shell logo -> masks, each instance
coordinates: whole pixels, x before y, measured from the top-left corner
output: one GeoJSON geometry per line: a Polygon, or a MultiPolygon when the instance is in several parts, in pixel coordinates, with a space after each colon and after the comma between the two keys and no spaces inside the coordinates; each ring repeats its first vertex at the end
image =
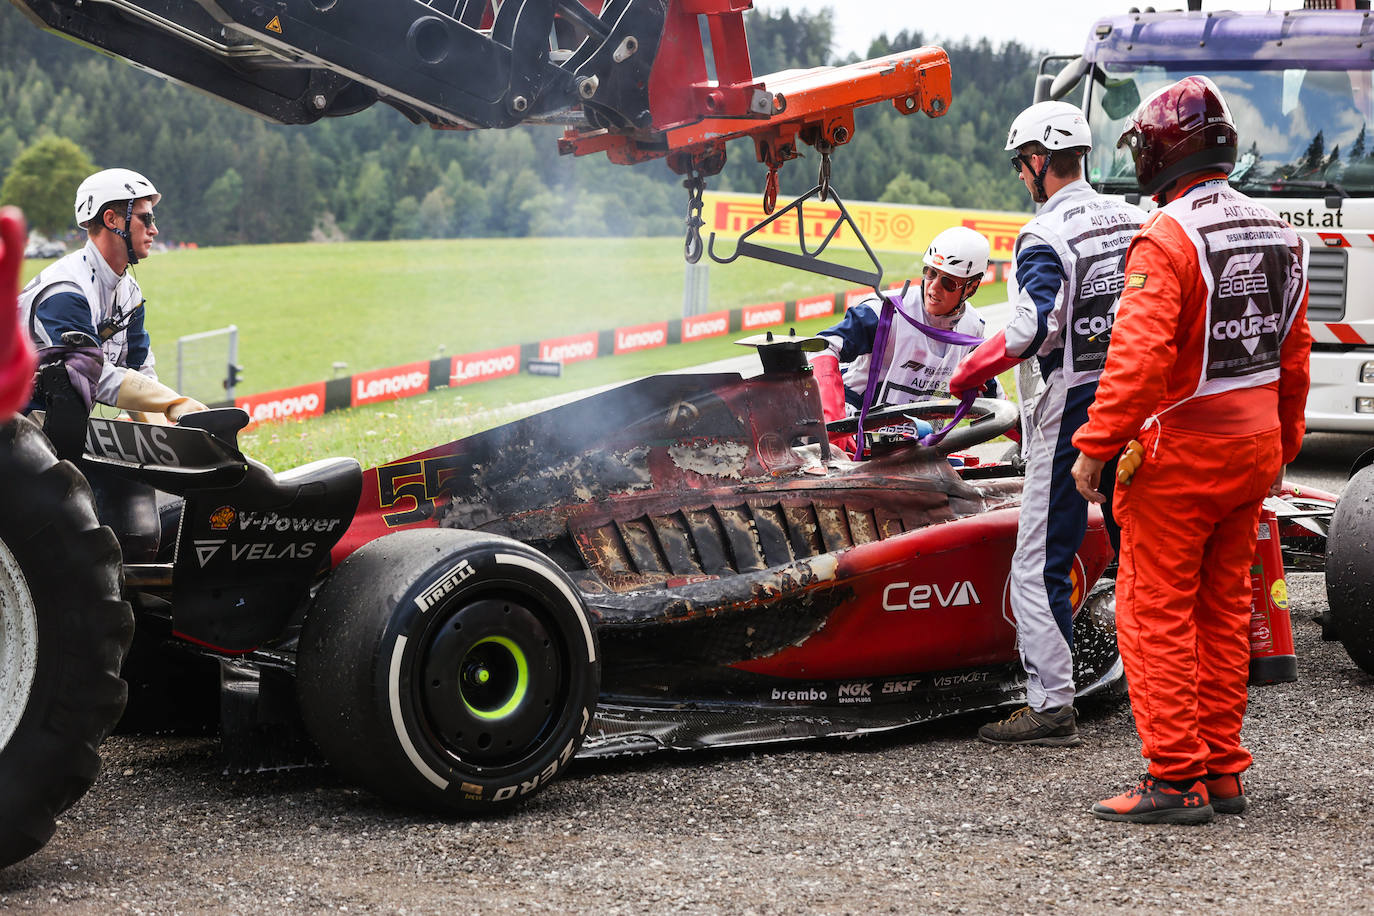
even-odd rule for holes
{"type": "Polygon", "coordinates": [[[1270,589],[1270,596],[1272,601],[1275,606],[1283,610],[1288,610],[1288,600],[1286,584],[1286,580],[1282,579],[1275,580],[1270,589]]]}
{"type": "Polygon", "coordinates": [[[227,506],[223,506],[214,511],[209,518],[210,527],[214,530],[224,530],[228,529],[234,520],[236,514],[234,508],[227,506]]]}
{"type": "Polygon", "coordinates": [[[1070,572],[1071,592],[1071,605],[1075,612],[1080,609],[1086,593],[1086,573],[1080,558],[1075,553],[1074,562],[1070,572]]]}

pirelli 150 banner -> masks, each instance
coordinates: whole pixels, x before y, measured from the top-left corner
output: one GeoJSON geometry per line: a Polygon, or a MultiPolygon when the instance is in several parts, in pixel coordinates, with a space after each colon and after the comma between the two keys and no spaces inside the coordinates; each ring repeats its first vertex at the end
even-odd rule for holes
{"type": "MultiPolygon", "coordinates": [[[[991,261],[1008,261],[1012,259],[1015,239],[1020,229],[1030,218],[1031,214],[863,202],[845,202],[846,209],[872,248],[877,251],[923,253],[931,240],[941,231],[956,225],[966,226],[985,235],[991,244],[991,261]]],[[[760,194],[707,192],[704,197],[705,232],[713,231],[725,238],[736,237],[765,219],[760,194]]],[[[838,207],[812,200],[804,205],[805,224],[801,228],[808,245],[819,244],[840,216],[838,207]]],[[[774,221],[750,239],[781,248],[797,245],[797,218],[794,212],[774,221]]],[[[844,225],[831,243],[842,248],[861,248],[853,232],[844,225]]]]}

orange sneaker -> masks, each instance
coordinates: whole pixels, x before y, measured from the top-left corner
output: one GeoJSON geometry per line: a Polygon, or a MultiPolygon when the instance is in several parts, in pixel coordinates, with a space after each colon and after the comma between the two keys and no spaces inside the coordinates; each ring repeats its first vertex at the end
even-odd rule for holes
{"type": "Polygon", "coordinates": [[[1094,804],[1091,810],[1094,816],[1106,820],[1148,824],[1159,823],[1195,825],[1210,822],[1215,814],[1209,802],[1206,786],[1202,777],[1177,781],[1165,780],[1146,774],[1136,786],[1117,796],[1094,804]]]}
{"type": "Polygon", "coordinates": [[[1247,809],[1247,800],[1240,774],[1209,774],[1204,779],[1209,800],[1215,812],[1219,814],[1241,814],[1247,809]]]}

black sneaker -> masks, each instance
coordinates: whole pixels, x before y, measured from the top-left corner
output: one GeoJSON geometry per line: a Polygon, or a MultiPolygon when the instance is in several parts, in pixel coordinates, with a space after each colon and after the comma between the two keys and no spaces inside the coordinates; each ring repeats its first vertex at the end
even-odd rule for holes
{"type": "Polygon", "coordinates": [[[1247,797],[1239,774],[1208,774],[1204,779],[1210,803],[1217,814],[1241,814],[1247,809],[1247,797]]]}
{"type": "Polygon", "coordinates": [[[1136,786],[1119,795],[1093,804],[1091,811],[1094,816],[1106,820],[1146,824],[1160,823],[1193,825],[1209,823],[1213,818],[1215,810],[1210,803],[1204,781],[1201,777],[1176,781],[1165,780],[1146,774],[1136,786]]]}
{"type": "Polygon", "coordinates": [[[1068,705],[1039,711],[1025,707],[1015,710],[1008,718],[980,727],[977,737],[984,742],[1002,745],[1076,746],[1082,743],[1076,727],[1076,713],[1074,707],[1068,705]]]}

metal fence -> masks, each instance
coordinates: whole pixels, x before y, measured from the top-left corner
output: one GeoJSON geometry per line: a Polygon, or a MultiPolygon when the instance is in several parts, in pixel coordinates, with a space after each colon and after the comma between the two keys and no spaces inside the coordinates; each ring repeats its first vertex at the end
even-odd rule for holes
{"type": "Polygon", "coordinates": [[[686,263],[684,280],[683,317],[690,317],[707,313],[710,307],[709,282],[709,265],[705,263],[686,263]]]}
{"type": "Polygon", "coordinates": [[[208,404],[234,399],[236,386],[241,368],[238,364],[238,330],[234,324],[228,327],[180,337],[177,342],[176,387],[178,392],[208,404]]]}

